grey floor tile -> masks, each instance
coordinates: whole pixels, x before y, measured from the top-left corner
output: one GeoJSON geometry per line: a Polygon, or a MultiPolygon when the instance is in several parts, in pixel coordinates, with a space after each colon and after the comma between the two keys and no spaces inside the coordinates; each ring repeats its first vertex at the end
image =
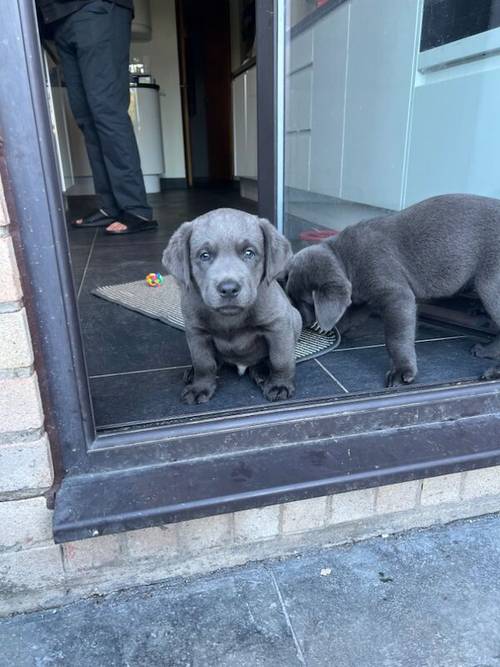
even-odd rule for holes
{"type": "MultiPolygon", "coordinates": [[[[415,385],[430,385],[478,379],[484,370],[493,365],[492,360],[474,358],[470,353],[470,349],[476,340],[471,338],[448,339],[417,343],[416,347],[419,372],[415,385]]],[[[335,351],[321,358],[321,363],[351,392],[383,390],[385,375],[389,367],[389,358],[385,347],[370,347],[335,351]]]]}
{"type": "Polygon", "coordinates": [[[261,569],[254,568],[234,575],[230,573],[196,581],[188,585],[158,586],[109,597],[102,602],[88,601],[60,609],[17,618],[0,624],[0,667],[66,667],[70,665],[78,667],[271,667],[299,665],[295,645],[269,574],[261,569]]]}
{"type": "MultiPolygon", "coordinates": [[[[96,377],[91,379],[91,389],[96,423],[99,428],[167,420],[183,416],[206,415],[248,407],[274,405],[265,399],[259,387],[246,376],[240,378],[235,369],[228,367],[221,369],[217,390],[211,401],[205,404],[189,406],[181,402],[180,396],[183,386],[183,377],[185,369],[181,368],[140,373],[96,377]]],[[[297,365],[296,384],[296,393],[292,400],[280,402],[280,405],[296,403],[303,400],[325,398],[343,393],[341,388],[313,361],[307,361],[297,365]]],[[[183,360],[189,364],[189,356],[183,360]]],[[[109,353],[105,352],[105,357],[109,357],[109,353]]],[[[171,329],[165,325],[159,325],[171,329]]]]}
{"type": "Polygon", "coordinates": [[[500,585],[498,575],[500,564],[500,522],[498,516],[474,522],[458,524],[435,530],[413,533],[385,540],[379,538],[348,547],[328,550],[272,566],[294,631],[298,639],[308,667],[465,667],[494,666],[500,663],[500,585]],[[328,576],[322,576],[322,571],[332,571],[328,576]]]}

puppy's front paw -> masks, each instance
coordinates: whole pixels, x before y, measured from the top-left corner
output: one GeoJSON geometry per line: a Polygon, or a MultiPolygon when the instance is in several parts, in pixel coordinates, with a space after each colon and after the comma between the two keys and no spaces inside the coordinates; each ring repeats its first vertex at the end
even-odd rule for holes
{"type": "Polygon", "coordinates": [[[285,400],[292,397],[295,391],[295,388],[292,382],[286,383],[282,381],[275,382],[271,380],[267,380],[262,386],[262,390],[265,398],[271,401],[285,400]]]}
{"type": "Polygon", "coordinates": [[[216,386],[215,382],[213,383],[208,383],[194,382],[186,385],[181,395],[183,401],[188,404],[199,404],[208,402],[215,392],[216,386]]]}
{"type": "Polygon", "coordinates": [[[397,368],[389,370],[386,375],[386,379],[385,386],[388,387],[401,386],[399,385],[411,384],[415,380],[417,373],[417,369],[412,367],[407,367],[397,368]]]}

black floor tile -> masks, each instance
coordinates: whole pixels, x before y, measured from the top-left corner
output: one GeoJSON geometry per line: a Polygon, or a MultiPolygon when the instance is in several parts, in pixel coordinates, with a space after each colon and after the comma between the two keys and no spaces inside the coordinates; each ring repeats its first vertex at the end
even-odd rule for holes
{"type": "Polygon", "coordinates": [[[101,246],[95,246],[87,269],[79,300],[80,305],[97,302],[102,303],[101,299],[92,294],[93,290],[98,287],[145,279],[146,275],[151,272],[166,273],[161,261],[164,244],[138,244],[134,246],[127,246],[123,244],[119,247],[101,246]]]}
{"type": "MultiPolygon", "coordinates": [[[[369,318],[365,323],[343,335],[339,349],[344,349],[354,347],[359,347],[373,345],[384,345],[385,340],[383,324],[381,319],[375,316],[369,318]]],[[[417,327],[416,340],[420,341],[423,340],[454,336],[463,334],[463,330],[459,332],[451,327],[447,327],[420,322],[417,327]]]]}
{"type": "MultiPolygon", "coordinates": [[[[267,403],[258,389],[246,378],[238,378],[233,371],[224,371],[217,394],[207,406],[188,407],[180,402],[182,370],[156,371],[152,370],[189,364],[189,354],[183,333],[154,320],[98,298],[91,293],[95,287],[142,279],[152,271],[164,272],[160,259],[171,234],[183,223],[217,207],[232,207],[257,213],[257,203],[242,199],[233,188],[216,187],[193,190],[174,190],[149,196],[160,228],[155,232],[119,237],[106,236],[103,229],[68,230],[76,290],[80,288],[79,306],[89,374],[95,376],[144,371],[152,372],[94,378],[91,384],[99,425],[147,421],[203,412],[238,408],[267,403]]],[[[350,392],[382,390],[389,359],[384,347],[361,349],[365,346],[382,346],[384,342],[383,326],[379,318],[371,318],[365,325],[343,336],[339,350],[321,357],[320,361],[350,392]]],[[[453,341],[418,344],[419,384],[441,383],[475,378],[492,363],[472,358],[467,352],[473,341],[453,341]]],[[[342,393],[342,389],[314,362],[298,365],[296,400],[320,398],[342,393]]],[[[460,333],[452,328],[421,323],[418,328],[417,340],[437,339],[460,333]]],[[[69,198],[68,220],[96,209],[95,197],[69,198]]]]}
{"type": "Polygon", "coordinates": [[[189,363],[190,358],[184,333],[159,321],[98,298],[92,295],[91,300],[80,304],[80,319],[85,353],[89,375],[100,375],[110,373],[118,373],[176,366],[189,363]]]}
{"type": "MultiPolygon", "coordinates": [[[[416,384],[421,385],[437,384],[477,379],[483,371],[493,365],[492,361],[473,357],[469,350],[476,341],[471,338],[460,339],[442,340],[417,343],[417,360],[419,371],[416,384]]],[[[389,366],[389,359],[385,346],[375,348],[363,348],[341,351],[335,351],[321,357],[321,362],[350,392],[381,390],[384,386],[384,378],[389,366]]]]}
{"type": "MultiPolygon", "coordinates": [[[[91,386],[96,422],[98,427],[107,427],[138,422],[149,422],[175,418],[185,415],[199,415],[227,410],[271,404],[263,397],[261,390],[246,376],[240,378],[234,368],[224,367],[221,372],[216,393],[209,403],[200,405],[188,406],[181,402],[180,397],[183,386],[184,369],[178,369],[95,378],[91,380],[91,386]]],[[[343,393],[340,387],[313,361],[307,361],[297,365],[296,382],[296,393],[291,402],[327,397],[343,393]]]]}
{"type": "Polygon", "coordinates": [[[91,244],[86,245],[74,245],[70,247],[70,255],[72,263],[81,263],[85,264],[89,256],[91,244]]]}
{"type": "Polygon", "coordinates": [[[90,248],[93,242],[94,238],[96,234],[96,229],[86,228],[88,229],[73,229],[72,227],[68,227],[68,238],[71,251],[76,248],[90,248]]]}
{"type": "Polygon", "coordinates": [[[72,262],[72,270],[73,280],[75,289],[75,293],[77,296],[84,275],[85,269],[86,264],[81,262],[72,262]]]}
{"type": "Polygon", "coordinates": [[[77,293],[83,277],[88,261],[91,248],[91,245],[76,245],[70,247],[70,258],[73,277],[77,293]]]}

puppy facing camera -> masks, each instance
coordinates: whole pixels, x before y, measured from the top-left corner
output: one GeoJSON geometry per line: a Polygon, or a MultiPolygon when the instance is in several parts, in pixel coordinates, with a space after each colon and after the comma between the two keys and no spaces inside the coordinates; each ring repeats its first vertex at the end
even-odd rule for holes
{"type": "MultiPolygon", "coordinates": [[[[453,296],[467,285],[473,286],[493,321],[500,327],[500,200],[471,195],[443,195],[429,199],[396,213],[362,222],[347,228],[334,238],[302,250],[293,258],[288,268],[287,292],[307,326],[316,318],[322,328],[328,330],[337,323],[341,334],[359,325],[373,313],[381,317],[384,324],[386,346],[392,364],[386,376],[386,386],[412,383],[417,375],[415,336],[418,302],[453,296]]],[[[471,352],[477,356],[500,359],[500,335],[487,345],[475,345],[471,352]]],[[[500,376],[500,369],[492,369],[485,374],[484,379],[494,379],[500,376]]]]}
{"type": "Polygon", "coordinates": [[[182,395],[183,400],[189,404],[208,402],[215,392],[218,367],[223,363],[235,366],[241,375],[248,369],[250,377],[260,386],[265,397],[272,401],[290,398],[294,392],[295,360],[295,346],[301,331],[302,324],[299,312],[292,306],[277,279],[284,271],[292,255],[289,242],[268,221],[241,211],[226,208],[214,210],[182,225],[173,235],[163,254],[163,263],[168,273],[174,276],[181,288],[181,306],[192,363],[182,395]]]}

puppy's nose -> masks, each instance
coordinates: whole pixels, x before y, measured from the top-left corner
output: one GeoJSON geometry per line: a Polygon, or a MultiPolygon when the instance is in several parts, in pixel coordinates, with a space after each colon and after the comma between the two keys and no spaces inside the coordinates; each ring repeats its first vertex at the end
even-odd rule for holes
{"type": "Polygon", "coordinates": [[[240,284],[233,280],[225,280],[220,282],[217,286],[218,291],[221,296],[226,297],[233,297],[237,296],[241,288],[240,284]]]}

